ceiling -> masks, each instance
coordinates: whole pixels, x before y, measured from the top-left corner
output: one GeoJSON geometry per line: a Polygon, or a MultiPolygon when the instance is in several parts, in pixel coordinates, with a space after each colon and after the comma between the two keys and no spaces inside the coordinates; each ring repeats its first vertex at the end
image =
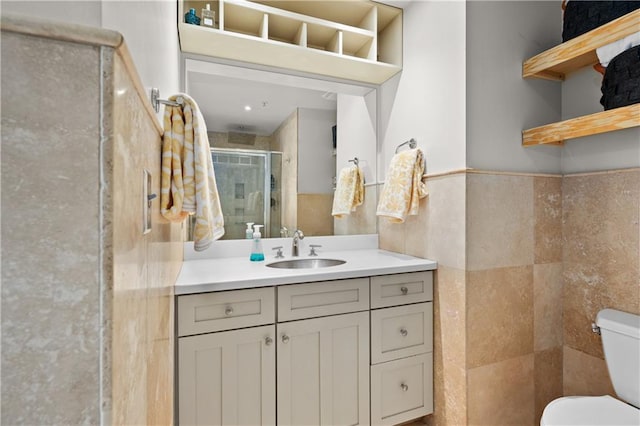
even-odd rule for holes
{"type": "Polygon", "coordinates": [[[197,102],[204,116],[208,131],[225,132],[246,132],[261,135],[271,135],[288,116],[297,108],[307,108],[329,110],[336,110],[336,97],[335,93],[250,80],[197,72],[189,72],[189,93],[197,102]],[[251,106],[250,112],[245,110],[245,106],[251,106]]]}

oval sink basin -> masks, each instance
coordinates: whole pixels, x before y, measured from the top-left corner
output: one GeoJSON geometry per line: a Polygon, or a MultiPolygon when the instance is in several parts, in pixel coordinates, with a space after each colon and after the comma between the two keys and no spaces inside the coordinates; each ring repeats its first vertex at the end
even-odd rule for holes
{"type": "Polygon", "coordinates": [[[291,269],[319,268],[334,266],[340,265],[346,263],[346,261],[337,259],[326,259],[320,258],[316,259],[308,258],[302,259],[295,259],[273,262],[266,265],[268,267],[274,268],[291,269]]]}

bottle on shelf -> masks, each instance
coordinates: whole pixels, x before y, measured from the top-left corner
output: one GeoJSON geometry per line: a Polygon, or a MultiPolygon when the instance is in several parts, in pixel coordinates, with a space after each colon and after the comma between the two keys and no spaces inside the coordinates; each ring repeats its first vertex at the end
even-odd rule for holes
{"type": "Polygon", "coordinates": [[[204,7],[201,11],[201,26],[207,26],[205,27],[215,28],[215,11],[211,10],[210,5],[211,4],[207,3],[205,9],[204,7]]]}
{"type": "Polygon", "coordinates": [[[200,19],[196,14],[196,12],[194,8],[190,8],[189,13],[188,11],[185,15],[185,22],[191,24],[196,25],[200,25],[200,19]]]}

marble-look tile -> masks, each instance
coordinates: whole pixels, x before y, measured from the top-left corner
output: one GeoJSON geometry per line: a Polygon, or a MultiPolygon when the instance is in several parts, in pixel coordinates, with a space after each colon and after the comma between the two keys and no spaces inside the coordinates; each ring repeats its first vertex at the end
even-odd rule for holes
{"type": "Polygon", "coordinates": [[[434,411],[433,416],[429,416],[427,423],[433,425],[460,424],[466,423],[466,379],[465,352],[465,310],[464,271],[452,269],[447,267],[439,267],[434,274],[434,411]]]}
{"type": "Polygon", "coordinates": [[[271,137],[267,136],[255,135],[255,137],[251,137],[244,139],[230,139],[229,132],[217,132],[209,131],[208,134],[210,145],[211,147],[220,148],[226,148],[248,150],[264,150],[266,151],[271,150],[271,137]]]}
{"type": "Polygon", "coordinates": [[[562,178],[558,177],[533,177],[534,215],[534,264],[562,262],[562,178]]]}
{"type": "Polygon", "coordinates": [[[534,354],[526,355],[468,370],[468,425],[533,425],[535,420],[534,405],[534,354]]]}
{"type": "Polygon", "coordinates": [[[389,222],[385,217],[378,217],[377,222],[378,222],[379,246],[380,249],[406,254],[406,248],[404,234],[404,229],[407,223],[395,223],[389,222]]]}
{"type": "Polygon", "coordinates": [[[564,274],[564,344],[599,358],[603,356],[600,339],[590,331],[590,326],[599,311],[604,308],[612,308],[634,313],[640,313],[640,170],[567,177],[563,180],[563,248],[564,274]]]}
{"type": "Polygon", "coordinates": [[[468,173],[467,177],[466,222],[466,232],[467,270],[474,271],[502,267],[529,265],[533,263],[534,236],[533,205],[533,177],[525,176],[482,174],[468,173]]]}
{"type": "Polygon", "coordinates": [[[429,196],[421,200],[420,205],[419,215],[408,217],[405,228],[406,254],[426,258],[437,259],[439,264],[459,269],[465,269],[465,190],[466,180],[464,174],[454,174],[428,179],[427,184],[429,191],[429,196]]]}
{"type": "Polygon", "coordinates": [[[159,215],[159,199],[152,200],[152,228],[150,233],[143,234],[142,213],[143,201],[142,184],[132,186],[130,182],[142,182],[144,168],[152,173],[152,192],[160,193],[160,161],[161,139],[153,123],[145,112],[139,96],[119,57],[114,64],[114,97],[113,136],[114,154],[113,165],[114,255],[112,364],[113,392],[112,421],[116,424],[171,424],[173,419],[173,355],[173,287],[182,261],[181,225],[169,223],[159,215]]]}
{"type": "Polygon", "coordinates": [[[534,372],[535,394],[535,413],[536,417],[535,424],[539,424],[542,413],[548,403],[557,398],[563,396],[563,349],[561,345],[557,347],[534,353],[534,372]]]}
{"type": "Polygon", "coordinates": [[[97,269],[101,262],[99,246],[99,139],[100,135],[98,93],[100,70],[99,47],[20,35],[3,31],[1,57],[2,115],[2,189],[1,193],[2,215],[1,358],[2,384],[0,424],[100,424],[100,302],[101,280],[97,269]]]}
{"type": "Polygon", "coordinates": [[[500,268],[483,271],[467,272],[466,282],[467,330],[467,367],[472,368],[494,363],[533,352],[533,266],[500,268]]]}
{"type": "Polygon", "coordinates": [[[612,384],[608,374],[606,363],[603,359],[589,355],[565,345],[563,349],[563,393],[565,396],[574,395],[603,395],[607,394],[615,396],[612,384]]]}
{"type": "Polygon", "coordinates": [[[533,282],[534,326],[534,351],[539,351],[560,346],[563,344],[563,323],[562,319],[563,309],[563,292],[562,263],[550,263],[546,264],[539,264],[533,265],[533,282]]]}
{"type": "Polygon", "coordinates": [[[377,189],[376,185],[365,186],[363,204],[349,215],[341,218],[334,218],[334,235],[377,234],[377,217],[375,213],[377,206],[377,189]]]}
{"type": "Polygon", "coordinates": [[[333,194],[303,194],[299,193],[297,196],[297,204],[298,228],[303,230],[306,236],[322,236],[334,234],[334,220],[331,214],[333,199],[333,194]]]}

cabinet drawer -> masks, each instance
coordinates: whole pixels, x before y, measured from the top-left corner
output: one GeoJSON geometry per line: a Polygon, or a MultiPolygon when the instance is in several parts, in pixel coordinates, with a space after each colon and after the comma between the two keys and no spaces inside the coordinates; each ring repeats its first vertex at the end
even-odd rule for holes
{"type": "Polygon", "coordinates": [[[369,310],[369,278],[364,278],[281,286],[277,288],[278,296],[278,321],[285,321],[369,310]]]}
{"type": "Polygon", "coordinates": [[[433,320],[432,301],[418,304],[388,308],[371,311],[371,358],[373,364],[432,351],[433,320]]]}
{"type": "Polygon", "coordinates": [[[371,308],[377,308],[421,302],[432,301],[433,297],[433,292],[432,271],[400,274],[371,277],[371,308]]]}
{"type": "Polygon", "coordinates": [[[178,336],[184,336],[273,323],[275,323],[275,314],[274,287],[261,288],[179,296],[178,301],[178,336]]]}
{"type": "Polygon", "coordinates": [[[371,371],[371,423],[377,425],[392,425],[407,421],[429,414],[433,412],[433,363],[432,352],[416,356],[372,366],[371,371]]]}

